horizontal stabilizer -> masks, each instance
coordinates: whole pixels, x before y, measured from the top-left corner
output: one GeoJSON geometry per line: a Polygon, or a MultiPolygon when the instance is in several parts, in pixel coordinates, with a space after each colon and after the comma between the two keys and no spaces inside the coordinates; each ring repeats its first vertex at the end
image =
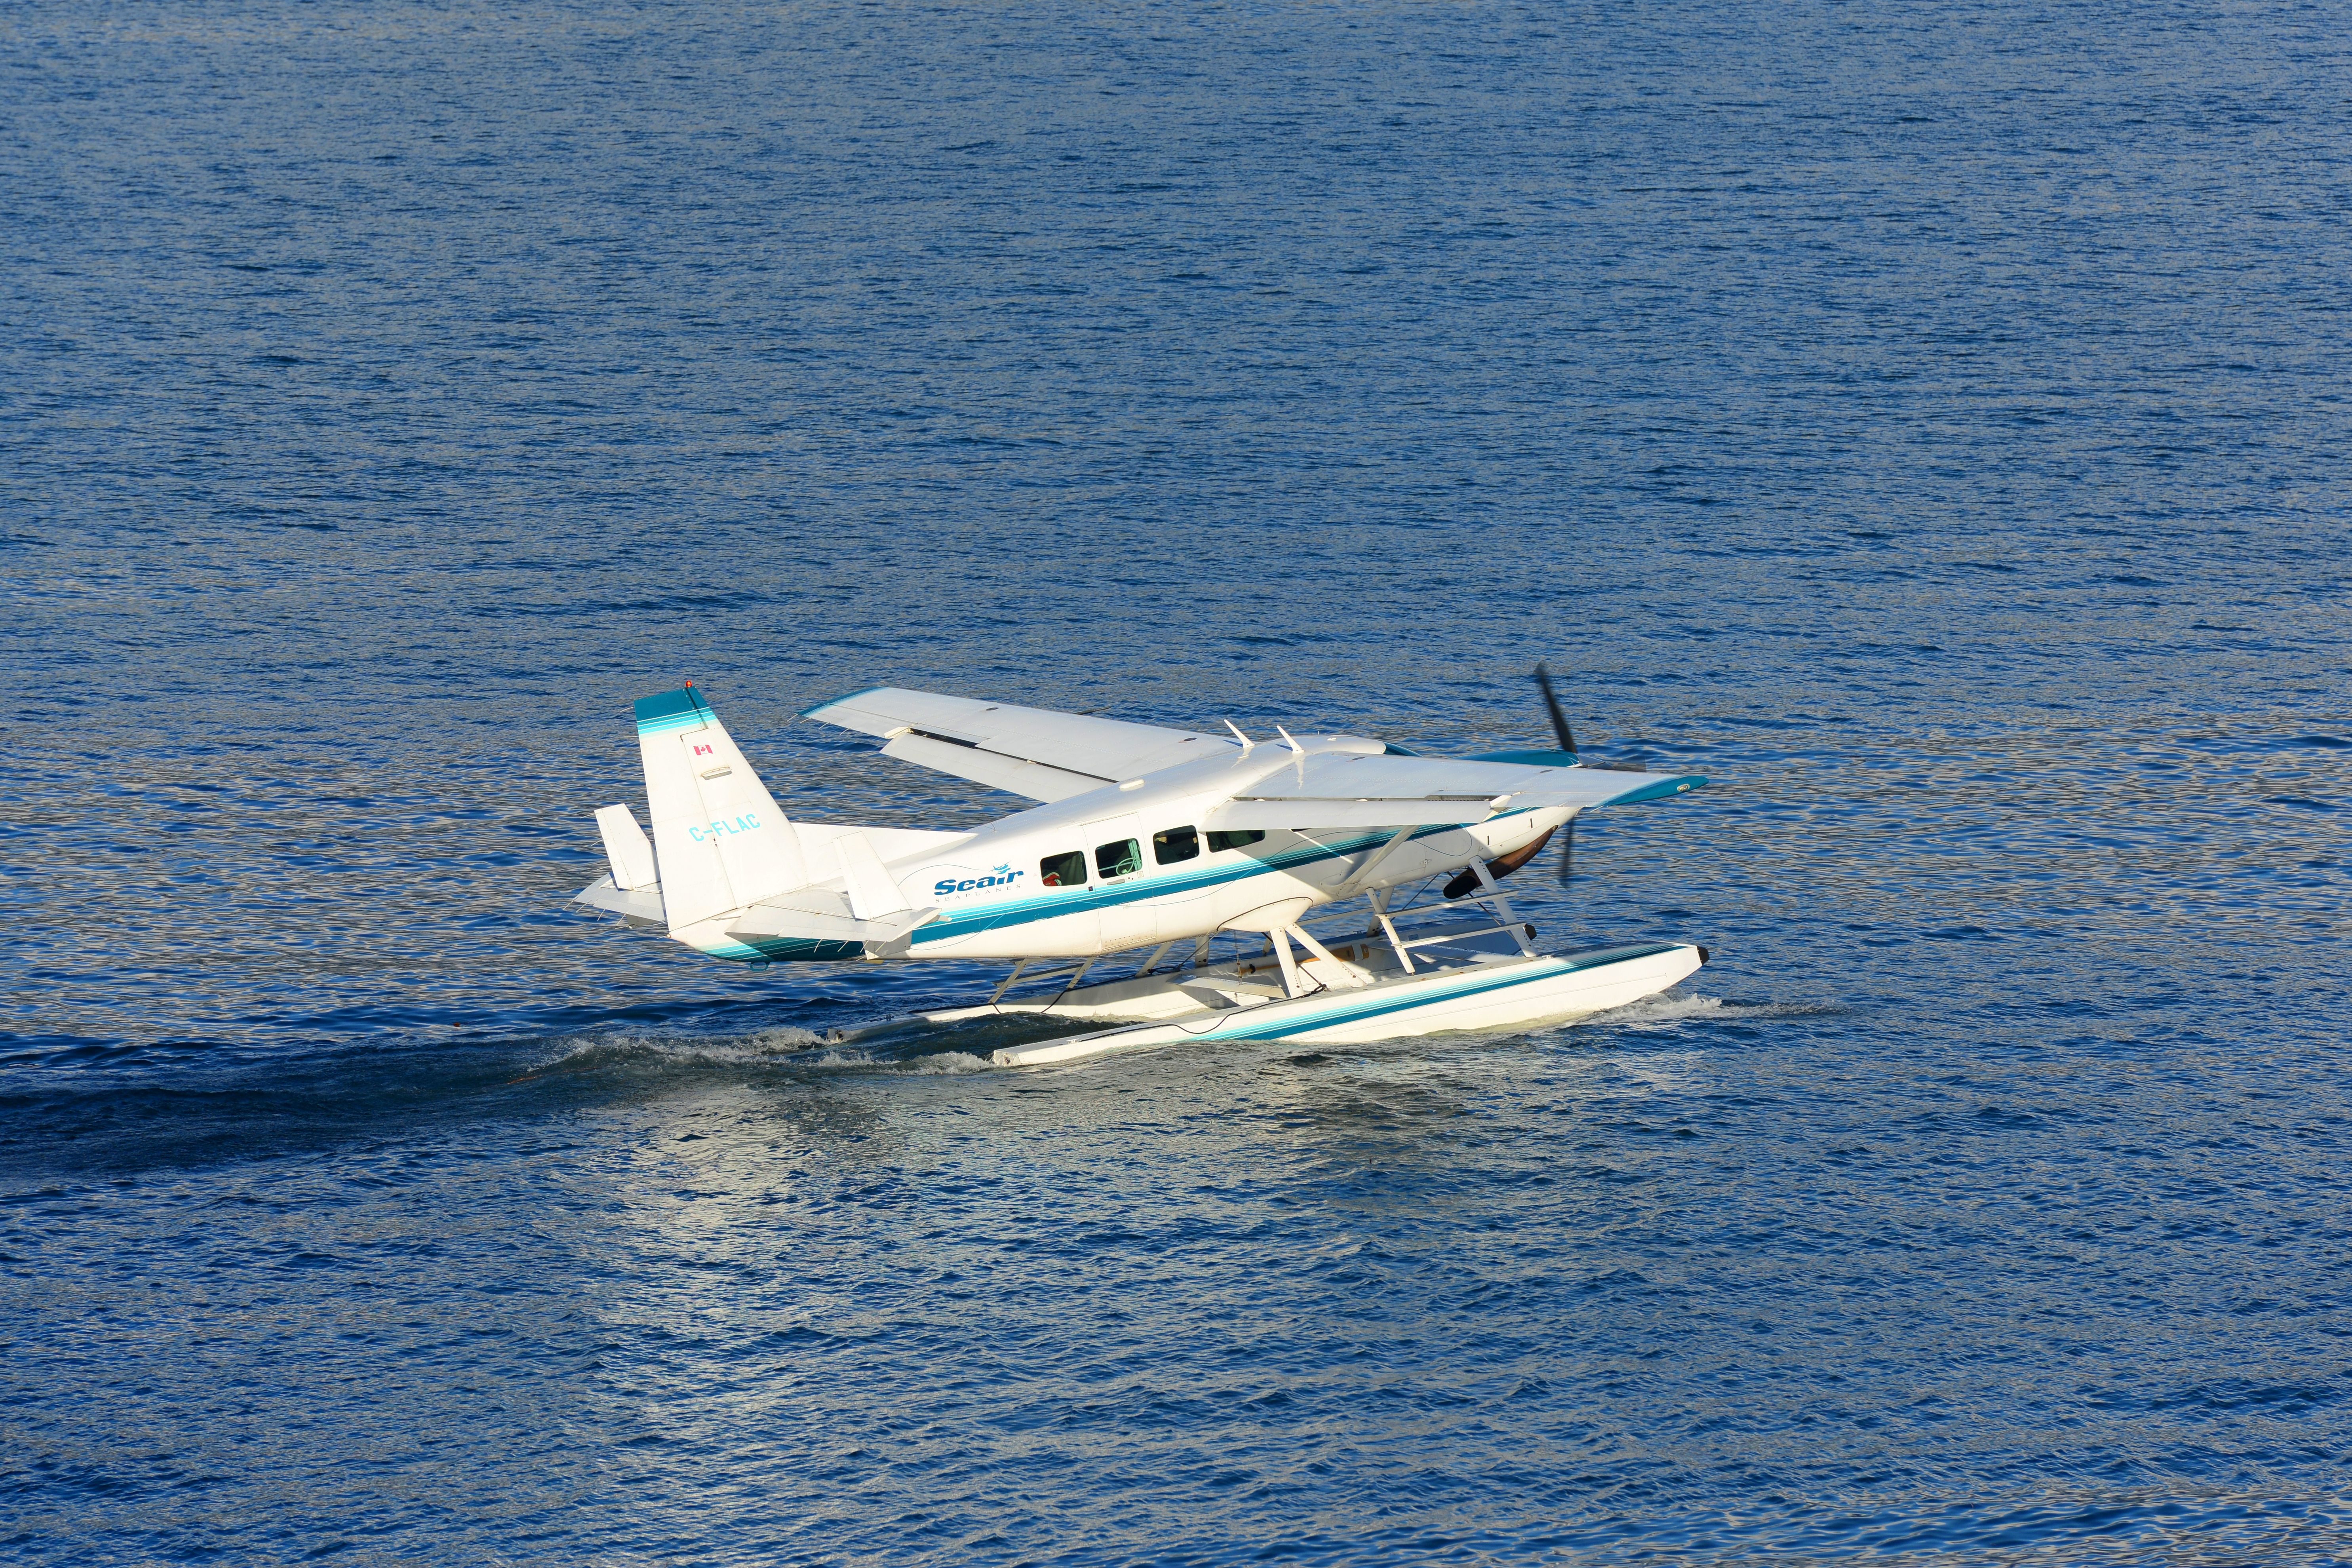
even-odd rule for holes
{"type": "Polygon", "coordinates": [[[839,913],[824,907],[827,895],[813,891],[792,896],[788,901],[764,901],[740,912],[729,923],[728,935],[742,942],[785,939],[807,941],[860,942],[874,949],[903,937],[938,914],[937,907],[900,911],[882,920],[861,920],[843,910],[839,913]]]}
{"type": "Polygon", "coordinates": [[[664,903],[658,889],[633,889],[619,888],[609,875],[595,881],[574,896],[575,901],[604,911],[619,915],[632,925],[657,928],[667,925],[664,903]]]}

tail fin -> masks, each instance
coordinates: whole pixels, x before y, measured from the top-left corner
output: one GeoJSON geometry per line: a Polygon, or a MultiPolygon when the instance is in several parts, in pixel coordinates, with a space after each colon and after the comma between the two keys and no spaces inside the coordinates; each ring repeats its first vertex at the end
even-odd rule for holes
{"type": "Polygon", "coordinates": [[[700,693],[690,687],[636,700],[635,710],[664,902],[671,934],[708,918],[807,884],[798,837],[700,693]]]}

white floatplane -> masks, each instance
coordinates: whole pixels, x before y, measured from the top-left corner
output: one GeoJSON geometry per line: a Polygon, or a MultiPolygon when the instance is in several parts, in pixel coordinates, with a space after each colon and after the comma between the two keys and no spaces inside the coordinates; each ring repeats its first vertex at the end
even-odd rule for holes
{"type": "Polygon", "coordinates": [[[1565,829],[1564,878],[1577,815],[1597,805],[1667,799],[1706,781],[1623,763],[1584,763],[1545,670],[1537,668],[1559,748],[1440,759],[1360,735],[1276,733],[1278,741],[1171,729],[883,687],[810,708],[803,716],[883,739],[881,752],[1042,803],[971,832],[934,832],[788,820],[692,683],[635,703],[652,837],[623,804],[595,814],[611,869],[576,900],[712,956],[748,963],[1009,960],[1016,966],[983,1004],[878,1025],[859,1034],[1016,1014],[1103,1026],[1080,1034],[995,1050],[996,1063],[1021,1067],[1169,1044],[1251,1040],[1352,1042],[1573,1018],[1624,1005],[1673,985],[1706,961],[1705,948],[1659,941],[1543,954],[1496,885],[1565,829]],[[1369,910],[1360,935],[1309,932],[1308,910],[1360,897],[1369,910]],[[1150,952],[1131,974],[1087,984],[1088,974],[1114,955],[1150,952]],[[1399,893],[1450,877],[1433,904],[1399,893]]]}

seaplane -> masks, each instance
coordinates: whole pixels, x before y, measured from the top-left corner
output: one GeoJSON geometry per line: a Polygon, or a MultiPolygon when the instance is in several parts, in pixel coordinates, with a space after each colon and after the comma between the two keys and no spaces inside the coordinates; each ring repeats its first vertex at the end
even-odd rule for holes
{"type": "Polygon", "coordinates": [[[996,1065],[1028,1068],[1171,1045],[1267,1041],[1347,1043],[1567,1021],[1621,1006],[1673,986],[1708,960],[1705,947],[1644,940],[1545,953],[1498,886],[1560,836],[1562,880],[1572,875],[1574,821],[1593,807],[1672,799],[1705,785],[1704,776],[1649,771],[1644,762],[1584,760],[1545,666],[1535,670],[1558,746],[1445,759],[1360,734],[1190,731],[889,687],[866,689],[806,709],[802,717],[879,739],[879,753],[1037,803],[969,832],[788,820],[706,698],[692,683],[634,702],[651,835],[623,803],[594,816],[610,869],[575,900],[717,959],[753,964],[1011,961],[1012,972],[982,1003],[881,1021],[842,1038],[1009,1016],[1056,1021],[1078,1031],[993,1050],[996,1065]],[[1361,900],[1361,931],[1309,931],[1308,913],[1361,900]]]}

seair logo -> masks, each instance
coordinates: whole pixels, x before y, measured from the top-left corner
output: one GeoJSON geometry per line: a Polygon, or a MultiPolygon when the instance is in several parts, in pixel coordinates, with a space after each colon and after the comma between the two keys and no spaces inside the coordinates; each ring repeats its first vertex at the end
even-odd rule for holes
{"type": "Polygon", "coordinates": [[[965,879],[944,879],[934,883],[934,897],[942,897],[990,888],[1009,887],[1026,873],[1013,869],[1008,865],[998,865],[990,876],[965,879]]]}
{"type": "Polygon", "coordinates": [[[748,833],[760,827],[761,824],[755,813],[748,812],[726,822],[714,821],[703,826],[691,826],[688,829],[691,839],[698,843],[716,842],[722,837],[748,833]]]}

